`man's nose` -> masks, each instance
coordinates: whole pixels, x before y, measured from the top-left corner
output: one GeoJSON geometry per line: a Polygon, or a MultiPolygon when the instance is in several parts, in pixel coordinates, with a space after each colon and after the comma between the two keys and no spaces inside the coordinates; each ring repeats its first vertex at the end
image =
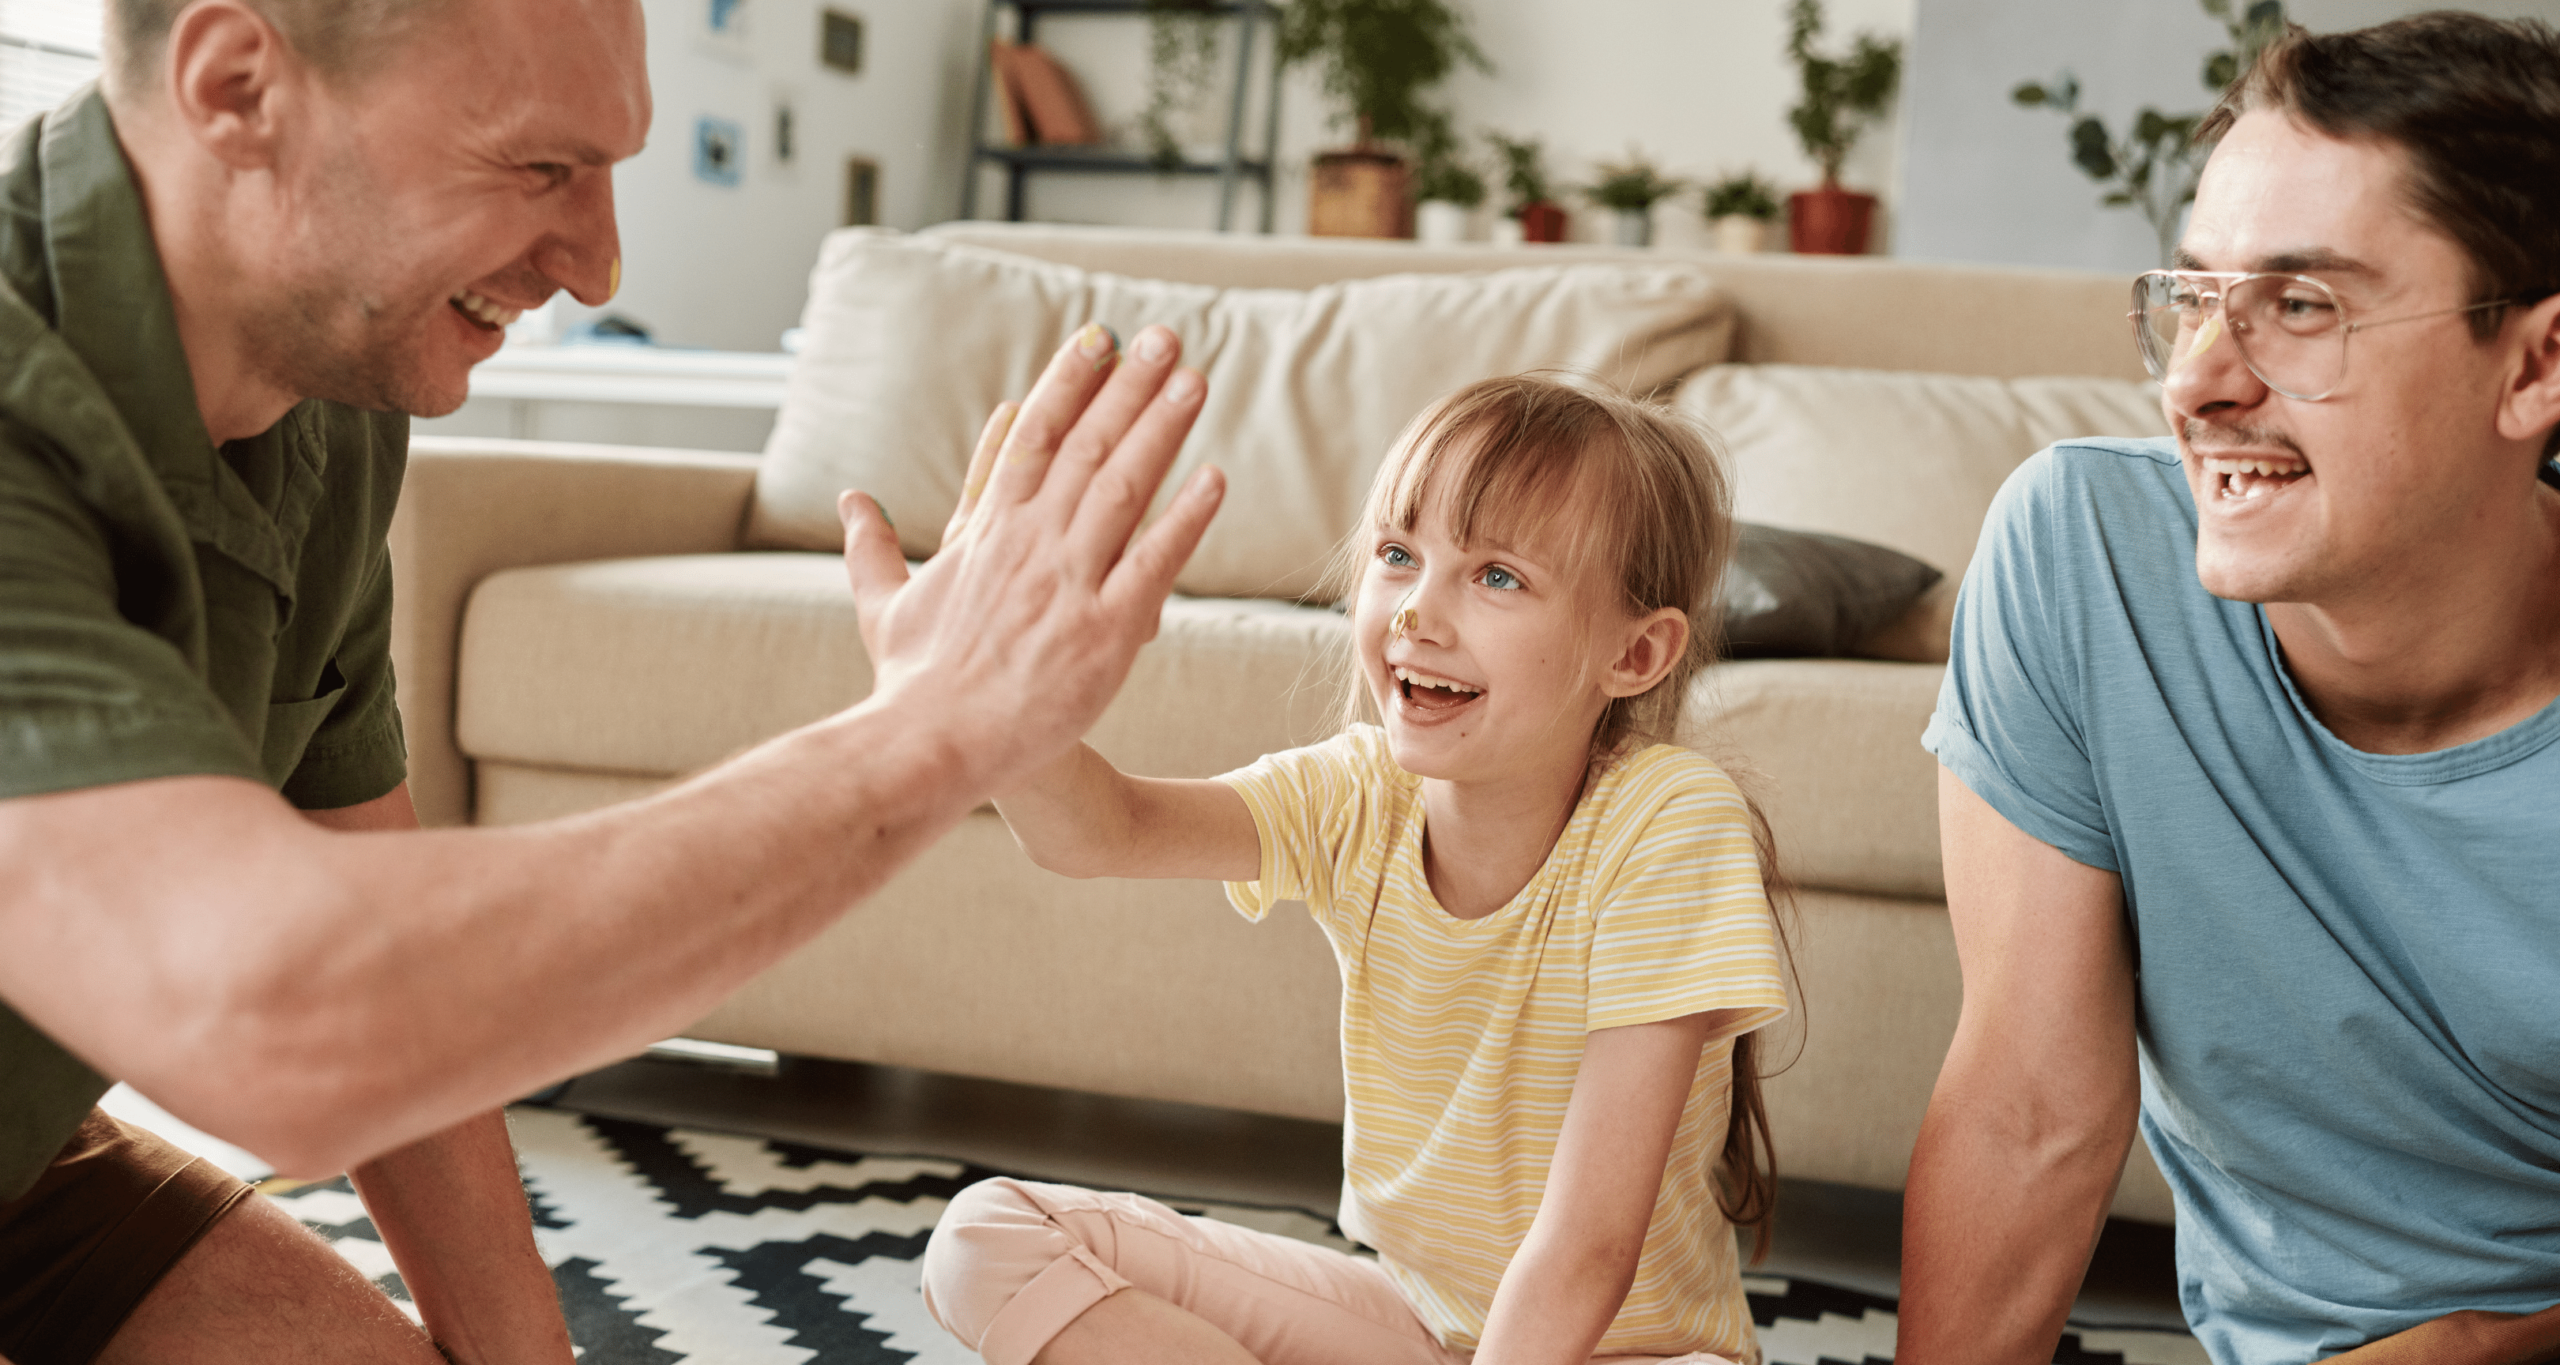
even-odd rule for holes
{"type": "Polygon", "coordinates": [[[2263,402],[2270,390],[2249,367],[2234,336],[2229,333],[2227,315],[2218,305],[2206,318],[2194,341],[2172,364],[2162,383],[2167,404],[2179,417],[2197,417],[2229,407],[2249,408],[2263,402]]]}
{"type": "Polygon", "coordinates": [[[535,269],[587,306],[603,306],[619,289],[621,266],[618,229],[615,221],[610,169],[600,169],[592,175],[579,175],[560,197],[562,220],[537,248],[531,262],[535,269]]]}

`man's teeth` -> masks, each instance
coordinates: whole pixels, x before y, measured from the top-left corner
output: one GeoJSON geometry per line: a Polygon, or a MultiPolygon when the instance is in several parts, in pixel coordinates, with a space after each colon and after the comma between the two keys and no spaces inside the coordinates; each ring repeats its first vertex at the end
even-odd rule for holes
{"type": "Polygon", "coordinates": [[[502,307],[470,290],[465,290],[453,295],[450,301],[463,312],[488,326],[502,328],[512,325],[521,315],[521,310],[502,307]]]}
{"type": "Polygon", "coordinates": [[[1393,675],[1399,680],[1413,686],[1437,689],[1470,696],[1479,695],[1482,689],[1398,666],[1392,669],[1393,675]]]}
{"type": "Polygon", "coordinates": [[[2218,473],[2231,474],[2244,472],[2260,475],[2286,475],[2303,472],[2299,467],[2271,461],[2218,459],[2211,462],[2218,473]]]}

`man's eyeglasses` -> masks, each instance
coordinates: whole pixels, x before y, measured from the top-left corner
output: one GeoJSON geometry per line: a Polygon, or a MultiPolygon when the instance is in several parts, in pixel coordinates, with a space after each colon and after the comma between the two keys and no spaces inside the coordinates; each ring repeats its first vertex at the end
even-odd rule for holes
{"type": "Polygon", "coordinates": [[[2226,338],[2251,372],[2275,392],[2299,401],[2319,401],[2333,394],[2344,381],[2350,335],[2391,324],[2502,307],[2513,301],[2502,299],[2367,322],[2349,322],[2335,292],[2316,278],[2287,274],[2164,270],[2145,273],[2134,282],[2132,320],[2140,353],[2152,378],[2165,381],[2180,367],[2226,338]]]}

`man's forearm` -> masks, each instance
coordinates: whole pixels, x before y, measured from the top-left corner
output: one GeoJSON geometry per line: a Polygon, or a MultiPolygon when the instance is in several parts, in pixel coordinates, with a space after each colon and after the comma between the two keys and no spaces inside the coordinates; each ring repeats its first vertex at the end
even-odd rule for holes
{"type": "Polygon", "coordinates": [[[246,1145],[286,1171],[322,1174],[407,1143],[560,1077],[631,1053],[697,1019],[762,966],[815,933],[954,825],[984,794],[937,736],[889,698],[784,737],[655,799],[534,827],[348,835],[314,829],[259,786],[222,779],[182,779],[31,799],[0,831],[0,909],[68,893],[93,901],[96,913],[29,916],[22,961],[59,964],[10,983],[10,1000],[33,1018],[65,1021],[58,1037],[85,1055],[123,1060],[122,1076],[193,1123],[246,1145]],[[91,943],[40,939],[82,925],[132,923],[135,933],[102,956],[91,943]],[[84,872],[76,887],[10,884],[46,865],[35,847],[84,872]],[[163,830],[201,846],[131,851],[132,828],[163,830]],[[185,909],[139,921],[106,913],[153,906],[185,909]],[[111,798],[117,819],[103,824],[81,807],[111,798]],[[123,984],[89,980],[112,962],[123,984]]]}
{"type": "Polygon", "coordinates": [[[383,1242],[390,1251],[428,1332],[458,1365],[565,1365],[574,1354],[549,1270],[538,1252],[503,1114],[494,1111],[396,1150],[349,1173],[383,1242]]]}
{"type": "Polygon", "coordinates": [[[2069,1315],[2129,1146],[2130,1116],[2098,1116],[2102,1121],[2037,1136],[1992,1107],[1987,1098],[1943,1077],[1914,1151],[1905,1197],[1902,1292],[1896,1360],[1904,1365],[2045,1365],[2069,1315]]]}

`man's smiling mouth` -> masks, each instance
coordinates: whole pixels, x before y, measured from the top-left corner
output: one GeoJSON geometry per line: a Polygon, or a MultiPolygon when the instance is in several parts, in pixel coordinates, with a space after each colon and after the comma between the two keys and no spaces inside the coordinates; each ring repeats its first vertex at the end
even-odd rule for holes
{"type": "Polygon", "coordinates": [[[503,307],[467,288],[449,297],[448,304],[468,320],[486,330],[499,331],[514,323],[521,315],[521,310],[503,307]]]}
{"type": "Polygon", "coordinates": [[[2310,475],[2308,463],[2297,460],[2203,455],[2199,459],[2209,487],[2223,499],[2245,501],[2288,486],[2310,475]]]}

